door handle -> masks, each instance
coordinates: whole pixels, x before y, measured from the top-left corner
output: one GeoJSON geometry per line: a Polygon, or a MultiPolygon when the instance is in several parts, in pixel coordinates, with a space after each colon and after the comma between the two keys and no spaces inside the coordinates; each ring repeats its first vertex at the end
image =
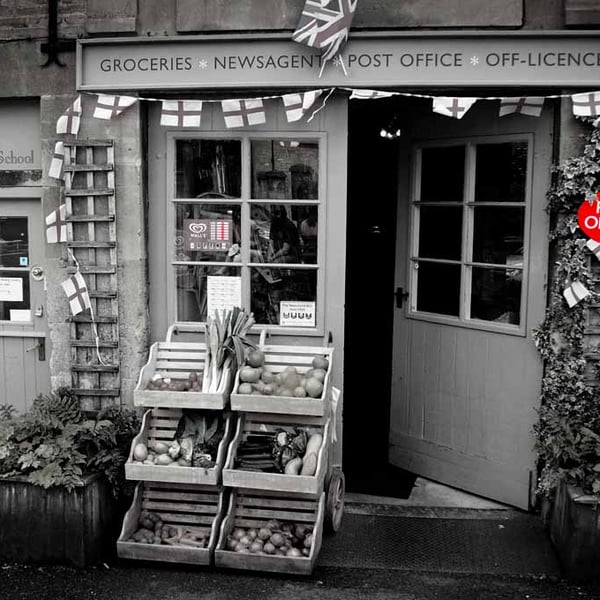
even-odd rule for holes
{"type": "Polygon", "coordinates": [[[396,307],[398,308],[402,308],[404,301],[404,300],[408,299],[409,295],[408,291],[405,291],[402,287],[398,287],[394,293],[394,294],[396,298],[396,307]]]}
{"type": "Polygon", "coordinates": [[[38,338],[35,344],[30,347],[25,349],[25,352],[29,352],[37,348],[38,350],[38,361],[46,361],[45,350],[45,338],[38,338]]]}

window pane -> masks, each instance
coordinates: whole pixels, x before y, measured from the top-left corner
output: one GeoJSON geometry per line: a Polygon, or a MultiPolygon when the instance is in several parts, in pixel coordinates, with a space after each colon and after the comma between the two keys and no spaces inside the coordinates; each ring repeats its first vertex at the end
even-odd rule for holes
{"type": "Polygon", "coordinates": [[[255,140],[251,142],[252,198],[257,199],[318,199],[318,169],[319,151],[318,142],[299,141],[287,139],[283,140],[255,140]]]}
{"type": "Polygon", "coordinates": [[[472,272],[471,318],[502,323],[506,323],[518,325],[520,321],[520,308],[522,277],[522,271],[493,268],[473,267],[472,272]]]}
{"type": "Polygon", "coordinates": [[[252,204],[251,209],[251,262],[280,263],[296,263],[317,264],[318,219],[318,210],[317,206],[264,204],[252,204]]]}
{"type": "Polygon", "coordinates": [[[240,267],[189,265],[176,265],[177,307],[177,321],[205,321],[207,313],[207,276],[241,276],[240,267]]]}
{"type": "Polygon", "coordinates": [[[431,206],[418,206],[420,216],[419,233],[419,243],[418,256],[422,258],[436,258],[452,260],[460,260],[462,248],[462,222],[463,208],[454,206],[449,207],[431,206]]]}
{"type": "Polygon", "coordinates": [[[527,142],[513,142],[511,143],[487,144],[478,145],[476,151],[476,171],[475,202],[524,202],[527,170],[527,142]]]}
{"type": "Polygon", "coordinates": [[[461,265],[418,262],[417,310],[455,316],[459,316],[460,281],[461,265]]]}
{"type": "Polygon", "coordinates": [[[10,320],[10,310],[30,310],[30,299],[29,272],[7,271],[0,270],[0,320],[10,320]]]}
{"type": "Polygon", "coordinates": [[[9,267],[27,267],[29,263],[28,232],[28,226],[27,217],[0,217],[0,266],[9,267]]]}
{"type": "Polygon", "coordinates": [[[284,269],[267,267],[251,268],[251,310],[254,314],[257,324],[280,324],[280,301],[316,302],[317,276],[317,270],[284,269]]]}
{"type": "Polygon", "coordinates": [[[421,186],[421,191],[419,200],[425,202],[438,202],[442,201],[453,202],[463,202],[463,197],[465,150],[464,145],[438,148],[422,148],[422,155],[421,186]]]}
{"type": "Polygon", "coordinates": [[[176,260],[213,261],[230,261],[239,259],[239,254],[241,242],[240,225],[240,205],[181,203],[176,203],[176,226],[175,249],[174,255],[176,260]]]}
{"type": "Polygon", "coordinates": [[[477,262],[504,264],[523,267],[524,222],[525,207],[499,207],[479,206],[474,208],[474,227],[473,260],[477,262]]]}
{"type": "Polygon", "coordinates": [[[220,140],[191,139],[187,140],[176,140],[176,197],[181,198],[213,197],[239,198],[241,194],[241,142],[237,140],[220,140]]]}

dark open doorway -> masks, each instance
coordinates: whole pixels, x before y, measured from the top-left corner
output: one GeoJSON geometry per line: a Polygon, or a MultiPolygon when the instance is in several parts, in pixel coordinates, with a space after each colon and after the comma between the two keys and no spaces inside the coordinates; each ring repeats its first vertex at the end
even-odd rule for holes
{"type": "Polygon", "coordinates": [[[344,386],[344,467],[349,491],[363,494],[407,498],[416,476],[388,464],[388,447],[393,320],[395,303],[394,286],[398,142],[381,136],[381,129],[389,126],[401,109],[398,99],[384,99],[372,101],[351,101],[349,106],[348,203],[344,386]]]}

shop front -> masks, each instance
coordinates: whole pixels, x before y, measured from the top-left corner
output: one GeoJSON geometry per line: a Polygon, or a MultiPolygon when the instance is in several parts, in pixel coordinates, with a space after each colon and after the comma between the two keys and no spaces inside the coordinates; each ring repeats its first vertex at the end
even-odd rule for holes
{"type": "Polygon", "coordinates": [[[522,508],[530,508],[536,475],[531,426],[536,422],[542,366],[530,333],[544,318],[548,266],[548,219],[545,209],[557,130],[572,116],[561,116],[559,96],[593,89],[598,82],[598,36],[589,33],[461,34],[356,34],[343,53],[344,65],[329,63],[321,73],[320,57],[280,36],[219,36],[152,40],[126,39],[91,39],[78,42],[78,89],[90,110],[103,100],[101,94],[137,97],[139,107],[126,136],[147,141],[141,185],[147,186],[144,231],[148,264],[149,340],[163,340],[170,326],[202,324],[219,294],[236,299],[279,344],[335,346],[333,384],[343,390],[336,417],[337,457],[352,481],[400,476],[410,472],[522,508]],[[292,95],[300,96],[300,119],[290,118],[292,95]]]}

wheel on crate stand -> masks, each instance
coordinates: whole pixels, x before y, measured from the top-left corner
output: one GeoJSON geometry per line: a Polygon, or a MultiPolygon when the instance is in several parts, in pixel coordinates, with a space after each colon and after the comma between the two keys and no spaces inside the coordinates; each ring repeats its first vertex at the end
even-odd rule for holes
{"type": "Polygon", "coordinates": [[[325,527],[328,532],[336,533],[340,529],[344,508],[345,479],[342,469],[336,467],[333,470],[328,482],[325,503],[325,527]]]}

